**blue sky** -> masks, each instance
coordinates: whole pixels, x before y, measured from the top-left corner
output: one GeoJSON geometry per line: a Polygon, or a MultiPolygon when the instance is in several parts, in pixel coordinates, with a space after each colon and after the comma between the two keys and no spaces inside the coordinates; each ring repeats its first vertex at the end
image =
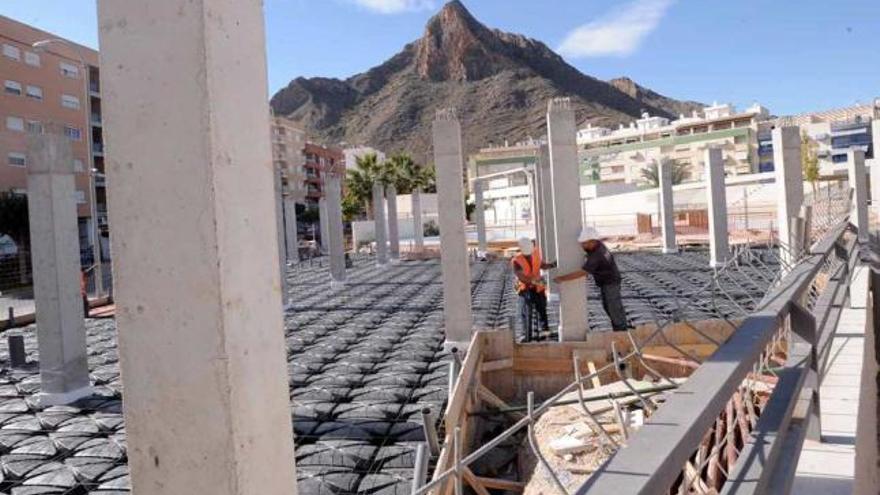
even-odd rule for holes
{"type": "MultiPolygon", "coordinates": [[[[569,62],[586,73],[603,79],[626,75],[644,85],[669,96],[706,102],[731,102],[743,107],[757,100],[779,115],[869,102],[880,95],[880,1],[874,0],[707,0],[463,0],[475,16],[489,26],[538,38],[562,53],[569,62]]],[[[442,0],[265,0],[267,20],[270,90],[275,91],[296,76],[346,77],[381,63],[421,35],[425,22],[443,4],[442,0]]],[[[0,13],[91,46],[97,46],[95,0],[1,0],[0,13]]]]}

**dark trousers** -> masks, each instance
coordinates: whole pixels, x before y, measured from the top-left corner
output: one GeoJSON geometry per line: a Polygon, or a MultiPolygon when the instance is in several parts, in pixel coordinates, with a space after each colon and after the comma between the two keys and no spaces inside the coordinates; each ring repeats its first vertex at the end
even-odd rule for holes
{"type": "Polygon", "coordinates": [[[619,282],[613,283],[609,283],[599,286],[604,310],[608,315],[611,320],[613,331],[626,331],[629,327],[622,301],[619,282]]]}
{"type": "Polygon", "coordinates": [[[546,293],[531,289],[523,291],[519,295],[519,308],[521,323],[527,340],[531,340],[533,334],[540,330],[541,331],[549,332],[549,325],[547,311],[547,298],[546,293]],[[539,326],[536,329],[534,323],[537,320],[539,326]]]}

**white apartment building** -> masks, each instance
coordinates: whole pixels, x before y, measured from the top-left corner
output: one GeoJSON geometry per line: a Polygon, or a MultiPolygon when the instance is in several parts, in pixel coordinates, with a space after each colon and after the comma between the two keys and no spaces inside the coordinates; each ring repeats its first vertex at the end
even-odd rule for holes
{"type": "Polygon", "coordinates": [[[642,171],[662,159],[671,159],[686,168],[689,181],[703,180],[703,153],[708,146],[722,147],[726,167],[730,176],[758,172],[758,139],[759,123],[769,119],[768,109],[756,104],[743,112],[738,112],[733,105],[716,103],[688,116],[681,115],[676,121],[646,114],[628,126],[622,125],[616,130],[589,125],[578,132],[577,139],[585,182],[636,184],[644,183],[642,171]]]}

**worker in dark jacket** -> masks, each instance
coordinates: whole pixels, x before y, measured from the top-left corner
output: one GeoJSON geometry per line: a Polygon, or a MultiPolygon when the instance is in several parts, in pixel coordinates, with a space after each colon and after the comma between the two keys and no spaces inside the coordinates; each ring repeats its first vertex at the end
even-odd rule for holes
{"type": "Polygon", "coordinates": [[[613,255],[601,241],[591,238],[586,231],[581,234],[578,240],[586,254],[584,264],[581,270],[556,277],[554,281],[561,282],[575,280],[590,274],[601,292],[603,307],[610,319],[614,331],[625,331],[630,328],[623,305],[620,289],[621,281],[621,276],[613,255]]]}

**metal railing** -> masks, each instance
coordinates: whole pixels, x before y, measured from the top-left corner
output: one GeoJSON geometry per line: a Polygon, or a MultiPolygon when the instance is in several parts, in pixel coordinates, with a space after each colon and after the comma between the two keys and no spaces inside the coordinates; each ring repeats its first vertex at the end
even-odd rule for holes
{"type": "Polygon", "coordinates": [[[797,456],[808,429],[815,436],[818,425],[818,371],[837,320],[832,311],[845,295],[856,241],[845,236],[849,222],[840,222],[794,264],[762,302],[760,309],[745,320],[727,342],[697,369],[630,441],[626,448],[620,450],[579,489],[578,494],[661,493],[707,493],[712,490],[725,494],[762,493],[786,493],[794,474],[797,456]],[[766,383],[758,412],[744,411],[740,404],[755,397],[757,383],[766,383]],[[749,426],[738,430],[739,424],[747,421],[749,426]]]}
{"type": "MultiPolygon", "coordinates": [[[[694,291],[676,297],[676,305],[699,304],[712,306],[736,331],[723,345],[678,315],[656,315],[656,330],[639,342],[629,333],[632,351],[622,356],[612,348],[613,362],[587,375],[580,375],[578,361],[574,361],[575,380],[557,394],[536,407],[530,392],[526,416],[466,456],[461,433],[454,424],[446,434],[447,445],[434,478],[426,484],[428,451],[422,447],[417,463],[411,494],[445,493],[451,482],[456,495],[463,493],[463,482],[474,476],[469,466],[513,436],[525,430],[533,454],[553,480],[558,493],[707,493],[724,489],[723,493],[758,493],[772,482],[775,488],[790,482],[793,472],[792,454],[799,450],[809,418],[818,425],[818,371],[825,358],[842,297],[846,294],[854,241],[844,246],[852,195],[847,189],[844,194],[824,197],[825,204],[812,203],[835,228],[825,231],[821,241],[811,244],[810,218],[801,218],[798,246],[780,244],[759,250],[747,245],[735,249],[728,261],[714,271],[710,282],[694,291]],[[577,492],[568,492],[536,445],[531,429],[541,413],[559,404],[563,397],[576,390],[583,413],[612,456],[577,492]],[[621,395],[634,396],[653,415],[632,438],[612,439],[585,405],[583,386],[608,370],[616,373],[630,391],[621,395]],[[656,338],[681,355],[671,361],[695,370],[683,386],[662,375],[647,363],[656,358],[640,351],[656,338]],[[720,348],[704,362],[668,340],[665,330],[682,322],[720,348]],[[637,364],[656,382],[672,393],[658,410],[643,392],[632,387],[620,371],[631,364],[637,364]],[[749,293],[748,286],[770,287],[759,301],[749,293]]],[[[455,369],[450,381],[450,395],[465,393],[470,384],[457,383],[459,372],[455,369]]],[[[604,397],[613,401],[621,397],[604,397]]]]}

